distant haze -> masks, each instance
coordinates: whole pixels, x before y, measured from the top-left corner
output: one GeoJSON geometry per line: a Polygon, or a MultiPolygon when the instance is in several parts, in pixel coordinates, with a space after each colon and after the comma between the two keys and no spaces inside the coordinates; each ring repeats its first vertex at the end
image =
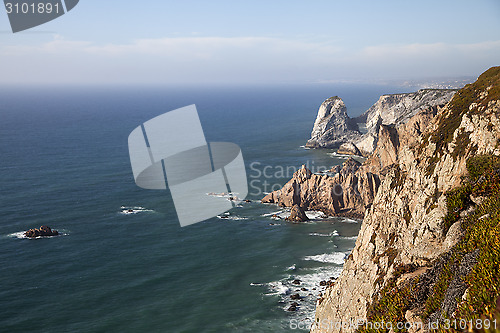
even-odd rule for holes
{"type": "Polygon", "coordinates": [[[500,2],[496,0],[458,1],[320,1],[292,1],[288,0],[236,2],[232,1],[167,1],[151,0],[140,4],[122,1],[85,0],[69,13],[54,21],[23,33],[12,34],[5,11],[0,12],[0,29],[0,84],[244,84],[300,83],[350,80],[361,81],[476,76],[491,66],[499,65],[500,55],[500,2]]]}

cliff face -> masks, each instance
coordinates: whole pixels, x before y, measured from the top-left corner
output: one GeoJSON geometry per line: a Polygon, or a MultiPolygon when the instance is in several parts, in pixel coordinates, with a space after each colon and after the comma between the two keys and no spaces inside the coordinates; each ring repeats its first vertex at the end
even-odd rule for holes
{"type": "Polygon", "coordinates": [[[443,105],[451,100],[457,90],[438,89],[422,89],[417,92],[400,94],[382,95],[377,102],[360,117],[359,120],[366,119],[366,126],[369,133],[377,133],[381,124],[388,125],[399,125],[405,123],[420,111],[432,106],[443,105]]]}
{"type": "Polygon", "coordinates": [[[446,104],[455,94],[456,90],[423,89],[413,93],[384,95],[369,109],[360,117],[351,119],[347,114],[344,102],[336,96],[328,99],[321,105],[309,140],[305,146],[315,148],[339,148],[339,153],[368,156],[373,153],[378,141],[378,133],[381,125],[398,126],[406,122],[419,112],[430,107],[446,104]],[[366,122],[368,133],[362,135],[358,129],[357,122],[366,122]]]}
{"type": "Polygon", "coordinates": [[[354,142],[357,148],[363,155],[368,156],[373,153],[378,141],[378,133],[381,125],[390,125],[398,127],[406,122],[411,118],[421,111],[430,108],[444,105],[449,102],[456,92],[456,90],[438,89],[422,89],[417,92],[400,94],[385,95],[381,96],[377,102],[361,116],[357,118],[358,123],[362,121],[366,122],[367,133],[354,142]]]}
{"type": "MultiPolygon", "coordinates": [[[[284,185],[282,189],[270,193],[262,199],[262,203],[274,203],[284,207],[291,207],[296,204],[307,210],[319,210],[330,216],[349,216],[363,219],[366,210],[372,204],[381,182],[385,178],[385,174],[390,171],[390,166],[398,162],[398,153],[400,145],[400,136],[394,126],[381,125],[379,129],[377,150],[362,164],[351,158],[346,161],[342,166],[336,166],[324,174],[313,174],[307,168],[303,167],[294,174],[291,180],[284,185]]],[[[415,140],[421,132],[422,128],[426,127],[436,112],[436,107],[421,112],[406,124],[402,139],[406,142],[415,140]]]]}
{"type": "MultiPolygon", "coordinates": [[[[431,272],[436,271],[436,260],[456,246],[463,234],[460,219],[452,225],[446,217],[451,203],[444,194],[461,185],[462,177],[467,176],[466,161],[474,156],[486,154],[500,156],[500,66],[486,71],[474,84],[466,86],[444,107],[433,107],[422,110],[400,127],[381,126],[385,120],[374,112],[370,119],[372,128],[379,127],[378,144],[372,156],[359,168],[373,171],[382,180],[372,203],[366,211],[361,229],[352,253],[345,262],[343,271],[335,284],[328,288],[323,298],[317,302],[316,323],[311,332],[348,332],[354,328],[339,329],[338,323],[366,320],[373,311],[383,289],[389,285],[394,277],[399,277],[402,267],[412,267],[411,272],[413,277],[420,275],[431,282],[431,272]]],[[[406,321],[420,321],[423,304],[418,304],[403,313],[406,321]]],[[[468,263],[457,267],[470,271],[474,261],[473,255],[468,263]]],[[[391,116],[388,122],[401,121],[408,113],[401,113],[400,116],[391,116]]],[[[450,297],[451,303],[448,313],[452,313],[456,307],[456,297],[450,297]]],[[[440,104],[447,94],[437,98],[435,105],[440,104]]],[[[457,292],[459,297],[463,296],[464,287],[457,292]]],[[[471,212],[477,205],[470,203],[471,212]]],[[[434,316],[439,316],[439,306],[434,316]]],[[[427,295],[419,301],[425,302],[427,295]]],[[[380,104],[391,98],[386,97],[380,104]]]]}

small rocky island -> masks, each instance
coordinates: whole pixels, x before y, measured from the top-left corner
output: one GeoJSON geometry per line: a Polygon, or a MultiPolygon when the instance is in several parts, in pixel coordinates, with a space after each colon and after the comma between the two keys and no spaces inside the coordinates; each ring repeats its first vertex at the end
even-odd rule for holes
{"type": "Polygon", "coordinates": [[[39,228],[36,228],[30,229],[23,234],[28,238],[46,237],[55,236],[59,235],[59,232],[57,230],[53,230],[49,227],[44,225],[39,228]]]}

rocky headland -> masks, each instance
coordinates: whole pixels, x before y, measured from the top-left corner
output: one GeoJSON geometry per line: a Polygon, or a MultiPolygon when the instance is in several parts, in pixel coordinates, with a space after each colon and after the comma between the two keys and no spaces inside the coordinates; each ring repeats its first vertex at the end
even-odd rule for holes
{"type": "Polygon", "coordinates": [[[325,100],[320,107],[312,130],[311,137],[306,143],[306,147],[313,148],[323,148],[338,149],[338,153],[345,154],[368,156],[372,154],[377,145],[380,126],[387,125],[397,127],[405,123],[419,112],[430,107],[444,106],[453,96],[457,90],[449,89],[422,89],[417,92],[386,95],[381,96],[377,102],[362,115],[356,118],[350,118],[347,114],[347,109],[342,99],[337,96],[325,100]],[[367,133],[361,133],[358,127],[358,123],[366,123],[367,133]]]}
{"type": "MultiPolygon", "coordinates": [[[[469,322],[478,319],[500,320],[500,308],[496,305],[500,294],[500,278],[496,272],[500,271],[500,154],[500,67],[493,67],[481,75],[478,80],[457,92],[431,91],[436,101],[428,100],[410,112],[383,95],[377,109],[385,111],[366,113],[367,122],[376,133],[376,143],[372,152],[362,164],[352,159],[324,174],[314,174],[304,167],[295,173],[292,179],[279,190],[268,194],[262,201],[289,207],[296,205],[304,209],[320,210],[329,215],[356,214],[364,218],[353,250],[346,260],[340,277],[329,286],[318,301],[312,332],[364,332],[375,331],[368,325],[353,326],[349,323],[412,323],[409,332],[428,332],[432,323],[444,324],[446,319],[463,319],[469,322]],[[386,105],[390,102],[396,110],[386,105]],[[445,103],[448,94],[451,100],[445,103]]],[[[348,123],[342,101],[335,97],[324,108],[324,115],[338,113],[348,123]]],[[[329,127],[317,119],[314,127],[326,133],[329,127]]],[[[335,122],[335,129],[344,127],[335,122]]],[[[469,331],[476,328],[468,324],[469,331]]],[[[313,137],[318,141],[318,131],[313,137]]]]}

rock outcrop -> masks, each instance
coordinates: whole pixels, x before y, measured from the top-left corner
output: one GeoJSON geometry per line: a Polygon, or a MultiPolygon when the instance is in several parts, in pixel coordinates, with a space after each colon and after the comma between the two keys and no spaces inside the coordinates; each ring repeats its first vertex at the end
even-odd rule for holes
{"type": "Polygon", "coordinates": [[[358,218],[362,218],[366,207],[371,204],[380,183],[379,176],[372,172],[380,168],[375,165],[370,165],[363,167],[361,163],[351,158],[341,166],[337,166],[333,168],[326,174],[314,174],[304,166],[294,174],[291,180],[284,185],[282,189],[270,193],[262,199],[262,203],[274,203],[284,207],[290,207],[297,205],[307,210],[319,210],[330,216],[349,216],[358,218]]]}
{"type": "MultiPolygon", "coordinates": [[[[458,217],[459,221],[449,227],[444,218],[448,211],[446,193],[460,185],[467,174],[466,163],[472,157],[485,154],[500,156],[500,66],[486,71],[475,83],[460,90],[445,107],[438,106],[444,100],[437,96],[438,103],[421,110],[408,121],[403,119],[412,113],[403,112],[386,120],[375,112],[370,119],[370,128],[378,130],[378,142],[373,153],[358,170],[375,171],[374,177],[379,177],[380,183],[375,190],[376,195],[366,212],[355,247],[345,263],[341,275],[333,285],[327,288],[322,298],[318,301],[315,322],[311,332],[352,332],[355,327],[346,326],[342,329],[338,324],[365,321],[370,318],[385,318],[374,316],[373,311],[385,311],[386,306],[375,307],[382,297],[384,288],[395,288],[399,283],[404,284],[404,277],[413,278],[421,274],[421,281],[429,281],[414,288],[421,291],[412,296],[417,304],[407,305],[403,320],[422,321],[421,312],[437,280],[440,262],[448,260],[445,255],[459,242],[461,235],[460,218],[467,216],[468,211],[458,217]],[[385,121],[405,123],[396,126],[384,126],[385,121]],[[398,278],[395,284],[391,284],[394,278],[398,278]],[[401,274],[409,269],[412,273],[401,274]]],[[[457,277],[444,294],[442,304],[429,318],[440,318],[440,311],[445,311],[450,317],[457,307],[457,297],[464,293],[465,287],[456,281],[457,277]]],[[[455,264],[457,273],[461,271],[460,282],[464,274],[469,273],[474,261],[465,261],[467,257],[455,264]]],[[[380,105],[392,99],[388,97],[381,101],[380,105]]],[[[466,290],[463,299],[467,299],[466,290]]]]}
{"type": "Polygon", "coordinates": [[[294,204],[291,209],[290,216],[289,216],[285,219],[292,222],[301,222],[308,221],[309,219],[305,213],[305,212],[298,204],[294,204]]]}
{"type": "Polygon", "coordinates": [[[372,154],[377,145],[380,126],[384,125],[398,127],[408,121],[418,113],[429,108],[442,107],[451,100],[457,90],[449,89],[422,89],[417,92],[411,93],[384,95],[379,98],[379,100],[362,115],[355,120],[358,122],[365,122],[367,131],[362,137],[353,142],[363,156],[368,156],[372,154]]]}
{"type": "Polygon", "coordinates": [[[344,102],[337,96],[330,98],[323,102],[319,109],[310,138],[305,147],[316,148],[338,148],[338,153],[344,154],[370,156],[377,145],[380,126],[384,125],[398,127],[406,122],[421,111],[434,107],[442,106],[451,100],[457,90],[445,89],[422,89],[417,92],[409,93],[386,95],[381,96],[377,102],[361,116],[353,119],[348,116],[344,102]],[[359,131],[357,123],[366,123],[367,133],[363,134],[359,131]]]}
{"type": "Polygon", "coordinates": [[[350,118],[347,114],[346,106],[340,97],[334,96],[324,101],[319,108],[317,117],[312,130],[311,137],[306,144],[306,147],[317,148],[338,148],[342,143],[351,142],[357,139],[361,136],[358,126],[355,120],[350,118]]]}
{"type": "Polygon", "coordinates": [[[24,235],[29,238],[46,237],[59,235],[58,231],[56,230],[52,230],[50,227],[46,226],[42,226],[39,228],[35,228],[27,230],[24,235]]]}
{"type": "Polygon", "coordinates": [[[457,91],[452,89],[422,89],[416,92],[397,94],[382,95],[376,103],[371,107],[361,116],[356,121],[365,120],[368,133],[377,133],[379,129],[380,125],[394,125],[398,126],[405,123],[419,112],[433,106],[444,105],[449,102],[457,91]]]}

